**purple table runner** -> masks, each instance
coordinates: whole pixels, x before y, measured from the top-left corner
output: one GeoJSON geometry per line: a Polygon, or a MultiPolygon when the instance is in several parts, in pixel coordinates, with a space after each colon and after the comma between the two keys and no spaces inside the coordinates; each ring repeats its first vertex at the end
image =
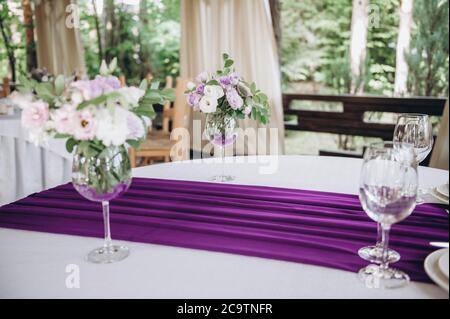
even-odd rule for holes
{"type": "MultiPolygon", "coordinates": [[[[138,178],[134,178],[129,191],[121,197],[111,202],[111,226],[113,239],[160,244],[262,257],[324,266],[356,272],[367,263],[356,254],[360,247],[374,243],[376,235],[376,224],[363,212],[357,196],[322,192],[279,188],[138,178]]],[[[91,202],[81,197],[69,183],[33,195],[0,208],[0,227],[84,236],[103,237],[103,224],[100,204],[91,202]]],[[[405,271],[416,281],[431,282],[423,270],[424,258],[436,248],[429,246],[430,241],[448,241],[449,233],[448,215],[442,207],[427,205],[417,206],[410,218],[392,227],[391,246],[401,254],[402,260],[395,266],[405,271]]]]}

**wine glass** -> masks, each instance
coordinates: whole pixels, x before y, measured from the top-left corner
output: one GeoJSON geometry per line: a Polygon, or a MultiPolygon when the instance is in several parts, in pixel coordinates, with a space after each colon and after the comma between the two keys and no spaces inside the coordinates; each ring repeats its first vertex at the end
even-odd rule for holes
{"type": "Polygon", "coordinates": [[[212,113],[207,115],[204,133],[205,137],[211,142],[211,144],[220,149],[221,161],[221,173],[212,177],[211,180],[217,182],[227,182],[232,181],[236,178],[234,176],[225,174],[225,148],[229,145],[233,145],[236,140],[238,136],[236,130],[238,123],[236,119],[232,117],[221,112],[212,113]]]}
{"type": "Polygon", "coordinates": [[[398,148],[391,142],[374,143],[367,149],[361,173],[359,195],[360,200],[364,210],[372,220],[380,224],[382,237],[382,264],[371,264],[359,271],[360,279],[364,281],[367,287],[374,288],[396,288],[406,285],[409,281],[409,276],[404,272],[389,267],[388,251],[389,239],[389,232],[392,225],[405,219],[411,214],[416,204],[418,183],[416,157],[413,147],[404,146],[398,148]]]}
{"type": "Polygon", "coordinates": [[[394,132],[393,141],[395,143],[407,143],[413,145],[415,151],[417,164],[423,162],[432,150],[434,139],[432,129],[432,124],[429,116],[425,114],[401,114],[398,119],[394,132]]]}
{"type": "MultiPolygon", "coordinates": [[[[432,129],[432,124],[429,116],[425,114],[401,114],[398,119],[394,132],[393,139],[394,143],[407,143],[413,145],[415,151],[417,164],[419,164],[425,160],[431,151],[433,146],[434,140],[432,129]]],[[[419,189],[418,194],[417,203],[421,205],[424,201],[421,195],[428,192],[425,190],[419,189]]]]}
{"type": "Polygon", "coordinates": [[[113,146],[107,147],[99,153],[91,154],[81,147],[77,147],[73,158],[72,177],[72,182],[75,189],[84,197],[89,200],[102,203],[104,230],[104,242],[103,246],[93,250],[87,256],[88,261],[94,263],[111,263],[119,261],[125,258],[129,255],[129,251],[128,247],[121,245],[113,245],[111,237],[109,201],[117,197],[126,192],[131,183],[131,167],[127,149],[123,146],[113,146]]]}

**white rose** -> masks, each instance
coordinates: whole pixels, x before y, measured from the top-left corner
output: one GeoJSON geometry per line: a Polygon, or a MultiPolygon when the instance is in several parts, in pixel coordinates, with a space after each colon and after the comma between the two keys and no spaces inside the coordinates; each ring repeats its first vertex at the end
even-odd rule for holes
{"type": "Polygon", "coordinates": [[[14,92],[10,94],[9,98],[13,103],[14,104],[18,106],[19,108],[24,109],[32,102],[33,98],[32,94],[30,93],[19,93],[18,91],[14,91],[14,92]]]}
{"type": "Polygon", "coordinates": [[[196,88],[196,84],[190,81],[190,82],[187,83],[187,89],[190,91],[194,90],[196,88]]]}
{"type": "Polygon", "coordinates": [[[138,105],[140,99],[144,96],[145,92],[145,91],[135,87],[123,87],[118,90],[121,96],[121,100],[122,104],[125,104],[122,106],[134,106],[138,105]]]}
{"type": "Polygon", "coordinates": [[[81,93],[77,91],[76,91],[71,94],[71,103],[75,105],[78,105],[82,103],[84,99],[81,93]]]}
{"type": "Polygon", "coordinates": [[[200,100],[199,105],[200,110],[204,113],[213,113],[216,111],[218,103],[217,98],[209,96],[205,96],[200,100]]]}
{"type": "Polygon", "coordinates": [[[206,85],[204,89],[204,92],[205,96],[212,97],[216,97],[214,98],[218,99],[224,96],[224,93],[222,87],[217,85],[206,85]]]}
{"type": "Polygon", "coordinates": [[[129,131],[127,121],[129,113],[128,111],[120,107],[116,107],[114,110],[110,110],[106,109],[100,110],[96,115],[98,122],[96,137],[106,146],[114,145],[119,146],[125,143],[129,131]]]}

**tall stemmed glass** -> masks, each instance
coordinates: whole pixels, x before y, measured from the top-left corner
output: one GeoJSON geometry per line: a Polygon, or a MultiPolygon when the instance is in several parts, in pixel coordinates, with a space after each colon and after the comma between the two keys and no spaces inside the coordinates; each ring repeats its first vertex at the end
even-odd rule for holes
{"type": "Polygon", "coordinates": [[[206,119],[205,129],[204,133],[206,137],[211,143],[211,144],[220,149],[221,163],[221,173],[212,177],[210,181],[221,182],[227,182],[232,181],[236,178],[234,176],[225,174],[225,154],[226,146],[233,145],[236,140],[238,135],[236,130],[238,123],[235,118],[221,112],[217,112],[209,114],[206,119]]]}
{"type": "Polygon", "coordinates": [[[382,232],[382,263],[369,265],[359,271],[359,276],[369,288],[395,288],[403,286],[409,282],[409,277],[406,273],[389,267],[388,251],[389,239],[389,232],[392,225],[401,221],[408,217],[415,208],[418,184],[417,166],[413,147],[395,147],[392,142],[374,143],[367,149],[361,173],[359,195],[363,208],[370,218],[380,224],[382,232]]]}
{"type": "MultiPolygon", "coordinates": [[[[393,141],[396,147],[403,147],[407,144],[411,145],[414,149],[417,164],[423,162],[432,150],[434,140],[432,130],[432,124],[429,116],[425,114],[412,114],[401,114],[398,118],[393,137],[393,141]]],[[[381,225],[378,225],[378,232],[376,245],[361,248],[358,252],[359,256],[364,259],[374,263],[382,263],[381,225]]],[[[396,262],[400,259],[400,255],[393,250],[389,250],[388,253],[389,262],[392,263],[396,262]]],[[[426,190],[418,189],[417,204],[424,203],[421,194],[426,194],[426,190]]]]}
{"type": "MultiPolygon", "coordinates": [[[[433,146],[434,140],[432,129],[432,124],[429,116],[425,114],[401,114],[398,118],[394,133],[393,140],[394,143],[407,143],[413,145],[415,151],[417,164],[419,164],[424,161],[431,151],[433,146]]],[[[419,189],[418,194],[417,203],[420,204],[424,202],[422,195],[427,193],[426,190],[419,189]]]]}

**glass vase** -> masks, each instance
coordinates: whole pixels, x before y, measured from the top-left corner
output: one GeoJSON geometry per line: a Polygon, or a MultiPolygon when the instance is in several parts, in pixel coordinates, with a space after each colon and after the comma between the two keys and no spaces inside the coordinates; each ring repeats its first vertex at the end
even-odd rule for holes
{"type": "Polygon", "coordinates": [[[238,121],[234,118],[221,112],[217,112],[215,113],[211,113],[207,115],[204,133],[205,136],[211,143],[213,145],[220,150],[221,164],[221,173],[213,176],[210,180],[217,182],[225,182],[232,181],[236,178],[234,176],[225,174],[225,152],[226,146],[233,145],[239,135],[236,130],[238,126],[238,121]]]}
{"type": "Polygon", "coordinates": [[[119,261],[125,258],[129,255],[129,249],[121,245],[113,245],[111,237],[110,220],[109,201],[126,192],[131,182],[131,167],[127,149],[123,146],[111,146],[93,154],[85,151],[78,147],[75,151],[72,170],[72,182],[74,187],[81,195],[89,200],[102,203],[104,227],[104,243],[102,247],[95,249],[88,254],[87,261],[95,263],[111,263],[119,261]]]}

